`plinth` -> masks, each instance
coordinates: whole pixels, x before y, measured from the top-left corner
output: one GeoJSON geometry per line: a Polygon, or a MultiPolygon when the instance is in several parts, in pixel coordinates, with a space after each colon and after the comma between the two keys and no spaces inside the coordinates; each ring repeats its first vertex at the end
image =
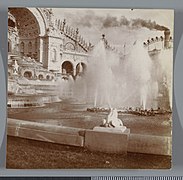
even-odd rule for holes
{"type": "Polygon", "coordinates": [[[128,142],[130,133],[130,129],[127,128],[126,127],[124,131],[124,127],[112,128],[100,127],[96,127],[92,130],[86,130],[85,139],[85,147],[90,150],[93,151],[97,151],[107,153],[127,154],[128,142]]]}

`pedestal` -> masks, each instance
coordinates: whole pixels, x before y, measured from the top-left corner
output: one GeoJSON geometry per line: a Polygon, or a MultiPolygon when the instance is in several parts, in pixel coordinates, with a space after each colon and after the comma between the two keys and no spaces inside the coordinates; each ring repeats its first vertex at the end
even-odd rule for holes
{"type": "Polygon", "coordinates": [[[107,153],[127,154],[128,143],[128,141],[130,133],[130,129],[127,128],[123,133],[119,128],[110,128],[100,127],[96,127],[92,130],[86,130],[85,139],[85,147],[90,150],[93,151],[97,151],[107,153]]]}
{"type": "Polygon", "coordinates": [[[93,128],[94,131],[106,132],[115,133],[124,133],[128,131],[126,127],[125,126],[112,128],[113,127],[97,127],[99,126],[93,128]]]}

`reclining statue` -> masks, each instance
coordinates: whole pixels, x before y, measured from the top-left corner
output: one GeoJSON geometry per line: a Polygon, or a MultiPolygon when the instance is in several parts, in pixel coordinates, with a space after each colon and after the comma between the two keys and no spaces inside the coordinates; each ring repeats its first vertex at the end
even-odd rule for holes
{"type": "Polygon", "coordinates": [[[118,118],[118,114],[117,109],[110,109],[110,112],[108,116],[106,117],[108,118],[103,120],[103,125],[101,126],[108,127],[124,127],[122,121],[118,118]]]}

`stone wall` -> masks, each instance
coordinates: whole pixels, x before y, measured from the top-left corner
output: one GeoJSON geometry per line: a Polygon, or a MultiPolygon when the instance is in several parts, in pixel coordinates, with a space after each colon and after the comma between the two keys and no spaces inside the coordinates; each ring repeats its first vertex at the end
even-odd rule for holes
{"type": "Polygon", "coordinates": [[[171,137],[155,136],[151,135],[133,134],[125,133],[121,133],[101,132],[92,130],[76,128],[67,127],[61,126],[42,123],[32,122],[8,118],[7,124],[8,126],[8,135],[13,136],[43,141],[55,143],[84,147],[92,151],[98,151],[106,153],[122,153],[129,152],[150,154],[165,155],[171,156],[172,152],[172,141],[171,137]]]}

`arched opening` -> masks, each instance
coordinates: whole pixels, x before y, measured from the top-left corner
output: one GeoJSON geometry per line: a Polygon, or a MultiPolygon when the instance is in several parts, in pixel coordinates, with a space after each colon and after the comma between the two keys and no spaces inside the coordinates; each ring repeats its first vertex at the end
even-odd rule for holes
{"type": "Polygon", "coordinates": [[[76,75],[84,75],[86,71],[86,63],[85,65],[82,61],[81,63],[78,63],[76,67],[76,75]]]}
{"type": "MultiPolygon", "coordinates": [[[[33,48],[33,45],[35,45],[36,39],[39,38],[40,30],[40,23],[36,17],[36,14],[32,13],[33,9],[25,8],[9,8],[9,13],[11,13],[15,18],[17,26],[18,31],[18,35],[21,42],[24,43],[24,48],[23,45],[20,49],[22,55],[25,55],[30,56],[35,53],[35,48],[33,48]]],[[[11,23],[7,25],[9,26],[11,23]]],[[[36,11],[36,8],[35,9],[36,11]]]]}
{"type": "Polygon", "coordinates": [[[8,40],[8,52],[12,52],[11,42],[12,41],[8,40]]]}
{"type": "Polygon", "coordinates": [[[21,42],[20,45],[20,53],[23,57],[24,55],[24,46],[25,48],[24,42],[21,42]]]}
{"type": "Polygon", "coordinates": [[[65,74],[71,74],[72,76],[73,70],[73,66],[71,62],[67,61],[65,61],[62,65],[62,73],[65,74]]]}
{"type": "Polygon", "coordinates": [[[53,61],[57,61],[57,53],[56,49],[53,49],[52,60],[53,61]]]}
{"type": "Polygon", "coordinates": [[[42,74],[39,74],[38,77],[39,80],[43,80],[44,78],[42,74]]]}
{"type": "Polygon", "coordinates": [[[47,75],[46,78],[48,80],[50,80],[50,75],[47,75]]]}
{"type": "Polygon", "coordinates": [[[65,44],[65,50],[67,50],[74,51],[75,49],[75,45],[73,43],[69,42],[65,44]]]}
{"type": "Polygon", "coordinates": [[[24,73],[24,77],[28,79],[31,79],[32,77],[32,72],[30,71],[25,71],[24,73]]]}
{"type": "Polygon", "coordinates": [[[29,42],[28,45],[28,56],[31,57],[32,55],[32,42],[29,42]]]}
{"type": "Polygon", "coordinates": [[[18,49],[17,48],[18,42],[17,35],[18,37],[18,32],[16,24],[16,20],[14,16],[8,11],[8,52],[10,52],[14,54],[17,54],[18,49]]]}
{"type": "Polygon", "coordinates": [[[42,39],[40,37],[45,35],[47,27],[48,27],[48,22],[47,22],[42,9],[40,8],[8,8],[8,13],[15,19],[15,23],[10,20],[8,22],[8,27],[12,26],[12,27],[16,26],[18,33],[18,38],[21,43],[22,41],[22,47],[20,43],[19,46],[19,53],[23,56],[29,56],[33,57],[37,60],[43,62],[44,56],[40,53],[43,51],[44,47],[44,40],[40,40],[42,39]]]}
{"type": "Polygon", "coordinates": [[[12,19],[8,18],[8,26],[14,28],[15,28],[16,24],[15,23],[12,19]]]}

